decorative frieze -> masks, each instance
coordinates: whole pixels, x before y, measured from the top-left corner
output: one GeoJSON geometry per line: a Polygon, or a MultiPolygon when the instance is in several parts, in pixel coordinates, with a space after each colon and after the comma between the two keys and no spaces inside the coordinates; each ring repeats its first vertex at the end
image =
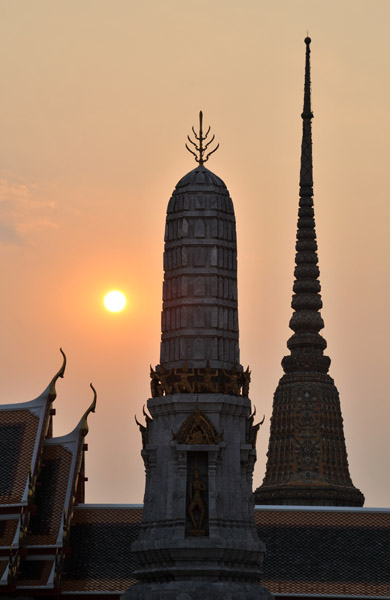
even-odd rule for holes
{"type": "Polygon", "coordinates": [[[179,444],[190,445],[197,445],[202,444],[213,445],[218,444],[223,441],[223,433],[218,433],[214,425],[206,415],[200,411],[198,402],[197,400],[195,409],[187,418],[181,426],[178,432],[176,433],[172,430],[172,439],[179,444]]]}
{"type": "Polygon", "coordinates": [[[150,366],[151,388],[151,393],[153,398],[178,393],[212,393],[227,394],[248,397],[251,374],[248,367],[245,371],[240,371],[235,364],[230,370],[214,368],[211,368],[208,361],[205,368],[190,368],[186,361],[183,367],[166,370],[161,364],[156,371],[150,366]]]}

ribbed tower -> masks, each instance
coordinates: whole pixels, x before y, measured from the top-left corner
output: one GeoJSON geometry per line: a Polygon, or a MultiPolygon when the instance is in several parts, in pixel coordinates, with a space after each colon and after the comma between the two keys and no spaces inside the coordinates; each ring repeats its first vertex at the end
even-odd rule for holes
{"type": "Polygon", "coordinates": [[[162,332],[160,363],[165,369],[182,368],[187,360],[188,367],[205,367],[208,360],[211,367],[230,369],[239,363],[239,341],[237,299],[237,258],[235,218],[232,200],[223,181],[204,166],[200,165],[179,181],[168,204],[165,233],[162,332]]]}
{"type": "Polygon", "coordinates": [[[179,181],[168,204],[165,240],[161,352],[160,363],[155,369],[151,368],[151,397],[147,404],[150,416],[144,411],[146,423],[140,425],[146,476],[142,531],[133,548],[138,560],[137,578],[141,581],[126,593],[126,600],[227,600],[261,600],[272,597],[259,583],[265,549],[257,534],[254,518],[252,478],[256,454],[255,445],[259,424],[255,425],[249,398],[250,371],[244,371],[239,363],[237,296],[237,256],[235,219],[232,201],[224,182],[203,166],[205,152],[213,139],[207,142],[202,130],[201,112],[199,134],[194,133],[197,143],[188,140],[196,148],[194,154],[199,166],[179,181]]]}
{"type": "Polygon", "coordinates": [[[353,486],[349,472],[339,396],[333,380],[328,374],[331,359],[323,354],[327,344],[319,332],[325,326],[319,310],[322,309],[313,203],[313,183],[311,122],[313,117],[311,108],[310,67],[310,38],[306,37],[306,55],[300,180],[300,194],[298,222],[292,307],[294,311],[289,326],[294,332],[287,343],[290,354],[282,359],[284,373],[275,392],[266,473],[263,483],[255,492],[256,504],[362,506],[364,501],[364,495],[353,486]]]}

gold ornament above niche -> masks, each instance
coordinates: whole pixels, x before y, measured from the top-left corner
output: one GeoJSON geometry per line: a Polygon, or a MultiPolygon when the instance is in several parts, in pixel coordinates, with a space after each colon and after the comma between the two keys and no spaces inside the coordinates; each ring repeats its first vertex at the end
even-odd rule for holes
{"type": "Polygon", "coordinates": [[[150,366],[151,388],[151,393],[153,398],[178,393],[217,393],[248,397],[251,374],[248,367],[245,372],[239,370],[235,364],[229,371],[223,368],[218,368],[212,369],[207,361],[206,368],[190,368],[185,361],[183,368],[178,368],[167,370],[161,365],[156,371],[150,366]]]}
{"type": "Polygon", "coordinates": [[[207,416],[201,412],[197,400],[195,409],[185,420],[176,435],[172,430],[172,439],[179,444],[189,445],[202,444],[213,445],[218,444],[223,441],[223,431],[220,435],[214,426],[207,416]]]}

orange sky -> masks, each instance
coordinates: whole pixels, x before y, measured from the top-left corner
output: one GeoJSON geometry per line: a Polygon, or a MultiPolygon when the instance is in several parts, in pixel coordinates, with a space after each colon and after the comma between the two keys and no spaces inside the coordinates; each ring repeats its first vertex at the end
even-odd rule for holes
{"type": "Polygon", "coordinates": [[[90,416],[87,498],[89,502],[131,503],[143,501],[144,470],[140,453],[141,438],[133,420],[149,397],[149,366],[159,362],[163,235],[166,206],[176,182],[196,165],[183,146],[201,108],[221,145],[207,166],[225,180],[235,204],[238,236],[240,340],[242,365],[252,367],[251,399],[266,420],[259,437],[255,487],[262,483],[273,394],[282,372],[280,362],[286,351],[293,273],[297,206],[306,29],[312,37],[312,78],[315,202],[325,326],[324,333],[332,360],[331,373],[340,392],[352,480],[366,494],[366,506],[389,506],[390,488],[388,472],[390,411],[388,365],[390,282],[390,168],[390,49],[388,0],[286,1],[240,0],[152,0],[140,2],[129,0],[36,0],[0,1],[0,133],[0,238],[2,293],[0,297],[1,357],[0,395],[3,403],[30,400],[42,391],[61,364],[60,345],[69,357],[66,375],[57,385],[55,433],[61,435],[72,429],[91,400],[90,380],[98,391],[98,411],[90,416]],[[129,304],[124,313],[110,314],[103,307],[103,294],[114,287],[128,294],[129,304]]]}

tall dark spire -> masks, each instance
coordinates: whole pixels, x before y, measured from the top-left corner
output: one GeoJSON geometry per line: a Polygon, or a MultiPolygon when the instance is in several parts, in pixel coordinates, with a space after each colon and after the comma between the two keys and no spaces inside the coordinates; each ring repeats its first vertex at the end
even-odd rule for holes
{"type": "Polygon", "coordinates": [[[312,132],[311,123],[313,116],[311,108],[310,57],[310,44],[311,40],[308,36],[305,40],[306,46],[306,55],[304,101],[302,116],[303,124],[301,154],[300,181],[300,194],[296,245],[294,294],[292,301],[294,312],[289,324],[294,333],[287,344],[292,356],[287,356],[282,360],[282,365],[285,372],[294,372],[298,370],[327,372],[330,365],[330,359],[322,355],[327,345],[325,339],[318,333],[325,326],[319,310],[323,307],[320,292],[319,272],[313,202],[313,172],[312,149],[312,132]]]}
{"type": "Polygon", "coordinates": [[[300,187],[300,195],[313,195],[313,176],[312,153],[312,145],[311,122],[313,115],[311,108],[311,92],[310,69],[310,48],[311,38],[305,38],[306,50],[305,78],[304,95],[304,102],[302,115],[303,123],[302,151],[301,156],[300,187]]]}
{"type": "Polygon", "coordinates": [[[363,494],[353,486],[349,473],[339,395],[332,378],[328,374],[331,359],[323,354],[327,345],[320,333],[324,326],[320,311],[322,307],[313,201],[312,122],[310,68],[310,38],[306,37],[306,55],[301,156],[299,205],[292,307],[294,311],[289,324],[294,333],[287,342],[290,355],[283,357],[282,364],[284,373],[275,392],[274,399],[266,474],[263,483],[255,492],[256,504],[268,504],[361,506],[365,500],[363,494]]]}

